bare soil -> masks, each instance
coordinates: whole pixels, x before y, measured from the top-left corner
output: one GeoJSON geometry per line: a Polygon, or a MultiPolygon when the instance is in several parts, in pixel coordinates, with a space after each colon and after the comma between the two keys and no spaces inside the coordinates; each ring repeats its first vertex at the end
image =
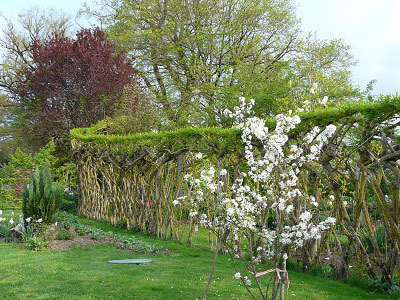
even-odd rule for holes
{"type": "Polygon", "coordinates": [[[80,247],[92,245],[97,245],[101,244],[110,243],[110,241],[108,240],[104,240],[98,241],[93,239],[86,235],[84,236],[78,236],[76,237],[72,240],[53,240],[49,242],[48,250],[53,250],[58,251],[67,250],[73,246],[80,247]]]}

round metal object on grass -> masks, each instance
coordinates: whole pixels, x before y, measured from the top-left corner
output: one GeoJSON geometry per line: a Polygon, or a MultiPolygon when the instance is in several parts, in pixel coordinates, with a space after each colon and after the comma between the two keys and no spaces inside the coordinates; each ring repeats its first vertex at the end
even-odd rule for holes
{"type": "Polygon", "coordinates": [[[113,264],[142,264],[150,262],[152,262],[152,260],[150,259],[125,259],[121,260],[114,260],[108,261],[108,263],[113,264]]]}

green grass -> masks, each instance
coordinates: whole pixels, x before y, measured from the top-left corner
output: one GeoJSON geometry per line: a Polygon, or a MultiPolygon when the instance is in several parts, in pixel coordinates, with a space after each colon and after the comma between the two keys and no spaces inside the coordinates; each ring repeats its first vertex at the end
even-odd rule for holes
{"type": "MultiPolygon", "coordinates": [[[[126,235],[133,235],[148,242],[159,245],[168,250],[168,255],[141,255],[122,251],[109,244],[78,248],[60,252],[50,251],[34,252],[27,250],[20,244],[6,244],[0,241],[0,299],[147,299],[201,299],[210,269],[213,254],[204,247],[190,247],[181,244],[148,237],[113,227],[107,224],[86,220],[85,223],[95,225],[104,230],[109,230],[126,235]],[[117,265],[107,264],[108,260],[126,258],[151,258],[154,262],[144,265],[117,265]]],[[[290,271],[289,276],[291,282],[288,299],[391,299],[387,296],[372,295],[361,289],[343,283],[290,271]]],[[[244,287],[239,285],[239,281],[233,278],[234,271],[231,263],[226,256],[219,256],[214,278],[208,299],[250,299],[244,287]]],[[[205,236],[201,231],[200,236],[205,236]]]]}

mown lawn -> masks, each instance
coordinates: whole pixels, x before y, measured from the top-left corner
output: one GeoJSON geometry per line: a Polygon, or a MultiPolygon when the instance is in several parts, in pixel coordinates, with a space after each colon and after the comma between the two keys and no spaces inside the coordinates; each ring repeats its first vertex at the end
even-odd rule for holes
{"type": "MultiPolygon", "coordinates": [[[[34,252],[26,249],[20,244],[6,244],[0,241],[0,299],[144,299],[201,299],[208,276],[213,254],[204,248],[190,247],[169,241],[145,237],[139,234],[125,231],[106,224],[90,221],[85,223],[95,224],[104,230],[110,230],[129,235],[133,235],[152,243],[158,244],[169,250],[166,254],[139,255],[116,249],[112,244],[106,244],[79,248],[63,251],[50,251],[34,252]],[[154,262],[143,265],[117,265],[107,264],[108,260],[126,258],[151,258],[154,262]]],[[[372,295],[359,288],[331,280],[289,271],[291,282],[288,299],[391,299],[384,296],[372,295]]],[[[234,272],[230,261],[224,256],[219,256],[214,278],[208,299],[250,299],[246,291],[233,276],[234,272]]]]}

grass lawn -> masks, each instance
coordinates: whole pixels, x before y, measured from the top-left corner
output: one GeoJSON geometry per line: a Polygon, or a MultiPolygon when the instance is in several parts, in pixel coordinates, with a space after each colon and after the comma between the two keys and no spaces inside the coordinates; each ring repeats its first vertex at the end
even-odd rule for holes
{"type": "MultiPolygon", "coordinates": [[[[201,299],[210,269],[213,253],[201,247],[190,247],[169,241],[146,237],[140,234],[125,231],[102,223],[86,220],[85,223],[94,224],[104,230],[111,230],[123,234],[135,236],[148,242],[160,245],[169,250],[168,255],[163,254],[141,255],[116,249],[112,244],[105,244],[62,251],[50,251],[34,252],[26,249],[20,244],[7,244],[0,241],[0,299],[139,299],[201,299]],[[151,258],[154,262],[143,265],[117,265],[107,264],[108,260],[126,258],[151,258]]],[[[290,271],[289,275],[291,283],[287,299],[390,299],[390,297],[372,295],[359,288],[331,280],[290,271]]],[[[220,256],[218,260],[208,299],[250,299],[246,291],[233,276],[234,272],[230,261],[224,256],[220,256]]]]}

